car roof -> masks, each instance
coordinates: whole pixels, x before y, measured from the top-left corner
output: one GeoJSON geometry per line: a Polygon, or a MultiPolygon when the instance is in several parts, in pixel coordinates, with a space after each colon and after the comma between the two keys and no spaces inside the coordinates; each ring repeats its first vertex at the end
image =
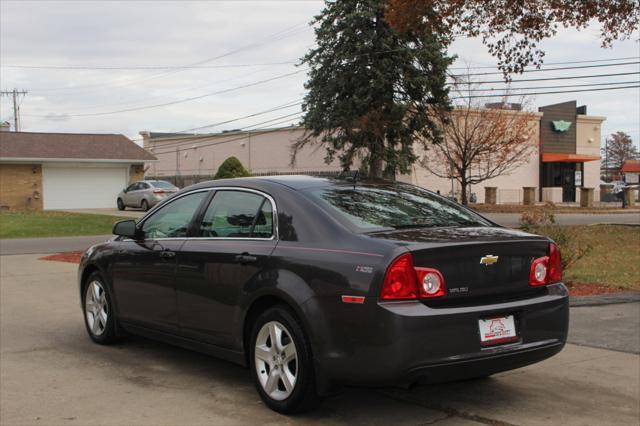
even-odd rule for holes
{"type": "MultiPolygon", "coordinates": [[[[224,186],[253,186],[257,184],[262,184],[284,186],[296,190],[320,187],[346,185],[353,185],[354,181],[352,177],[348,176],[340,176],[324,177],[304,175],[276,175],[272,176],[263,176],[214,180],[200,183],[194,186],[200,188],[224,186]]],[[[386,180],[365,178],[356,180],[358,184],[369,185],[393,185],[399,183],[386,180]]]]}

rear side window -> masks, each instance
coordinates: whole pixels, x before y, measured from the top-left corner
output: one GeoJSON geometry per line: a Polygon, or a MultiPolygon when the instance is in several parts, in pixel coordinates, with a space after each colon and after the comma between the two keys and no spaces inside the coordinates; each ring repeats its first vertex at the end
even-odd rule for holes
{"type": "Polygon", "coordinates": [[[432,193],[411,185],[398,184],[392,185],[362,186],[336,186],[309,190],[312,199],[332,214],[361,232],[373,231],[389,228],[397,229],[431,227],[466,226],[487,226],[491,224],[480,216],[458,205],[432,193]]]}
{"type": "Polygon", "coordinates": [[[224,190],[216,193],[205,213],[200,228],[199,236],[211,238],[270,238],[273,234],[273,213],[270,201],[258,194],[242,191],[224,190]]]}

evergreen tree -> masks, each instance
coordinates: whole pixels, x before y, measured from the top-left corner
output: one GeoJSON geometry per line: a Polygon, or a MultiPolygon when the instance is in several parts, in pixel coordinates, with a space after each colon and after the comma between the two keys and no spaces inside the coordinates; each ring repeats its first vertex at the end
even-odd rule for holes
{"type": "Polygon", "coordinates": [[[224,161],[219,167],[214,179],[221,179],[241,177],[246,177],[251,175],[244,167],[240,161],[235,156],[231,156],[224,161]]]}
{"type": "Polygon", "coordinates": [[[447,68],[452,61],[443,48],[444,41],[438,35],[423,31],[398,33],[385,22],[385,0],[345,0],[333,2],[326,1],[324,10],[315,18],[317,47],[308,52],[302,61],[310,67],[309,79],[305,86],[308,92],[303,103],[305,136],[294,145],[293,160],[301,147],[311,143],[321,143],[326,149],[326,163],[338,157],[344,170],[348,170],[357,157],[369,166],[369,176],[394,178],[397,173],[407,173],[416,159],[412,147],[415,140],[439,141],[440,137],[437,126],[429,114],[430,105],[448,105],[448,91],[445,85],[447,68]]]}

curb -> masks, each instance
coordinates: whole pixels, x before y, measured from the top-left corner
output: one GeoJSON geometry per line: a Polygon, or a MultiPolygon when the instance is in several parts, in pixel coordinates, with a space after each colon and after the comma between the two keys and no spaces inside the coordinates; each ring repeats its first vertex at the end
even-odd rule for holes
{"type": "Polygon", "coordinates": [[[570,307],[582,307],[597,306],[615,304],[627,303],[640,302],[640,292],[624,292],[622,293],[618,293],[594,296],[589,296],[571,297],[569,300],[570,307]]]}

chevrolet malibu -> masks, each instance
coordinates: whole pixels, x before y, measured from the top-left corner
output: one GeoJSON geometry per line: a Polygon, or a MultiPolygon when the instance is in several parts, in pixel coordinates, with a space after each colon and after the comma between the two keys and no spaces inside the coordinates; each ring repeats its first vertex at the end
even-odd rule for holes
{"type": "Polygon", "coordinates": [[[233,179],[202,183],[184,189],[159,204],[138,221],[121,221],[114,226],[115,239],[88,249],[79,267],[79,293],[87,332],[94,342],[108,345],[127,332],[201,351],[250,368],[259,394],[267,406],[284,414],[311,408],[319,397],[342,385],[399,386],[482,377],[541,361],[559,352],[565,344],[568,326],[568,290],[563,284],[559,248],[547,238],[504,228],[453,202],[413,185],[378,181],[290,176],[233,179]]]}

